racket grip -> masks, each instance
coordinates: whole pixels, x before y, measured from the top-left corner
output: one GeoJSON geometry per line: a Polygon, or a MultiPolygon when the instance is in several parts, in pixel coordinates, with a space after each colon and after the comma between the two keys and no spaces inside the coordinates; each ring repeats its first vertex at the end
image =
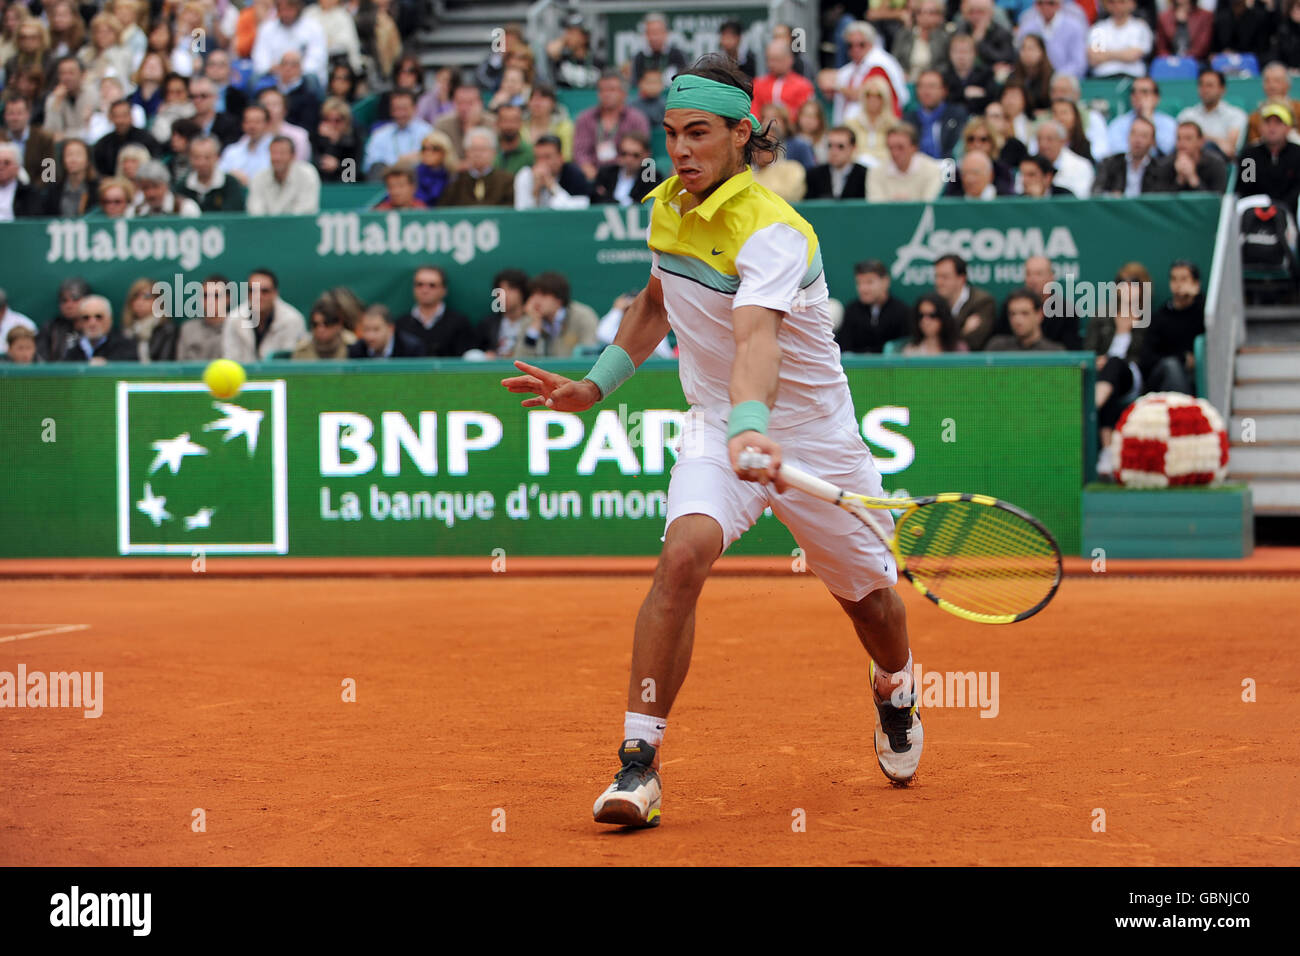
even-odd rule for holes
{"type": "MultiPolygon", "coordinates": [[[[781,479],[789,486],[832,503],[838,502],[843,494],[840,488],[822,479],[802,471],[787,464],[783,464],[780,470],[781,479]]],[[[770,464],[770,456],[757,450],[745,449],[738,457],[738,464],[743,469],[765,470],[770,464]]]]}

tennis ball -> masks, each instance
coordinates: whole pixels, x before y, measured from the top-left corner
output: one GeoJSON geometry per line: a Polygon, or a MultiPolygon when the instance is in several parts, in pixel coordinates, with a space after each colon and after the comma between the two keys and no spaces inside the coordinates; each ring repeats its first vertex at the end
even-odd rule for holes
{"type": "Polygon", "coordinates": [[[232,360],[224,359],[216,359],[208,365],[203,374],[203,380],[215,397],[222,399],[233,398],[239,392],[246,380],[246,374],[242,366],[232,360]]]}

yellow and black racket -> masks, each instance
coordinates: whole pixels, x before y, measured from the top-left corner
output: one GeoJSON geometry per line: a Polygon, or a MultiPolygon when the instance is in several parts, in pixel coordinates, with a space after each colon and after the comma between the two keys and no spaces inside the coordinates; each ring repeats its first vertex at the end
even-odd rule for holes
{"type": "MultiPolygon", "coordinates": [[[[857,516],[894,554],[900,571],[923,595],[943,609],[963,619],[978,623],[1003,624],[1025,620],[1045,607],[1057,591],[1063,574],[1060,550],[1051,534],[1037,519],[1013,505],[985,495],[953,493],[917,498],[878,498],[850,492],[784,463],[779,474],[787,485],[834,504],[857,516]],[[884,532],[870,510],[902,511],[891,537],[884,532]]],[[[769,464],[768,455],[748,450],[740,455],[741,468],[765,469],[769,464]]]]}

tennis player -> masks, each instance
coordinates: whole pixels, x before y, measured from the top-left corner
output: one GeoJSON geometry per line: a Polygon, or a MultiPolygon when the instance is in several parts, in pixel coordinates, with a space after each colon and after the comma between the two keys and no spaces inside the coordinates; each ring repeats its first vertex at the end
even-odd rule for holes
{"type": "MultiPolygon", "coordinates": [[[[593,806],[596,822],[637,827],[661,823],[660,755],[669,713],[689,668],[698,596],[715,560],[756,521],[767,506],[792,532],[812,569],[846,610],[867,653],[876,714],[874,741],[879,765],[890,780],[905,784],[916,772],[923,744],[903,602],[893,590],[898,572],[891,553],[852,514],[800,492],[785,494],[777,473],[783,459],[840,486],[881,496],[881,480],[858,429],[847,381],[833,337],[818,237],[794,208],[752,179],[754,157],[773,158],[780,145],[762,132],[751,110],[752,84],[728,57],[712,53],[675,78],[667,95],[664,128],[676,174],[646,196],[654,201],[649,234],[652,262],[647,286],[625,313],[615,340],[580,382],[516,361],[522,375],[502,380],[509,391],[533,395],[521,404],[581,413],[609,396],[653,351],[671,328],[677,335],[683,391],[689,403],[680,455],[671,472],[664,542],[652,585],[636,624],[619,772],[593,806]],[[771,456],[767,469],[741,469],[737,457],[748,448],[771,456]]],[[[892,519],[882,512],[884,530],[892,532],[892,519]]]]}

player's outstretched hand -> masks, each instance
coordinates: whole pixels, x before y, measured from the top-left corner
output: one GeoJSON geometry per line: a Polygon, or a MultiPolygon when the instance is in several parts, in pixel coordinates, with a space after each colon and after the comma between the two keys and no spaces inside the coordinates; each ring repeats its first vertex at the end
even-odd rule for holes
{"type": "Polygon", "coordinates": [[[771,438],[754,431],[745,431],[731,438],[728,444],[729,457],[734,471],[743,480],[756,481],[762,484],[772,484],[779,493],[785,492],[787,486],[780,478],[782,455],[780,444],[771,438]],[[769,460],[767,467],[763,469],[740,467],[740,454],[746,451],[753,451],[768,456],[769,460]]]}
{"type": "Polygon", "coordinates": [[[547,407],[558,411],[581,412],[590,408],[600,401],[601,397],[599,390],[594,383],[586,379],[575,381],[521,361],[515,361],[514,366],[526,374],[503,379],[501,384],[511,392],[535,396],[521,401],[523,407],[547,407]]]}

